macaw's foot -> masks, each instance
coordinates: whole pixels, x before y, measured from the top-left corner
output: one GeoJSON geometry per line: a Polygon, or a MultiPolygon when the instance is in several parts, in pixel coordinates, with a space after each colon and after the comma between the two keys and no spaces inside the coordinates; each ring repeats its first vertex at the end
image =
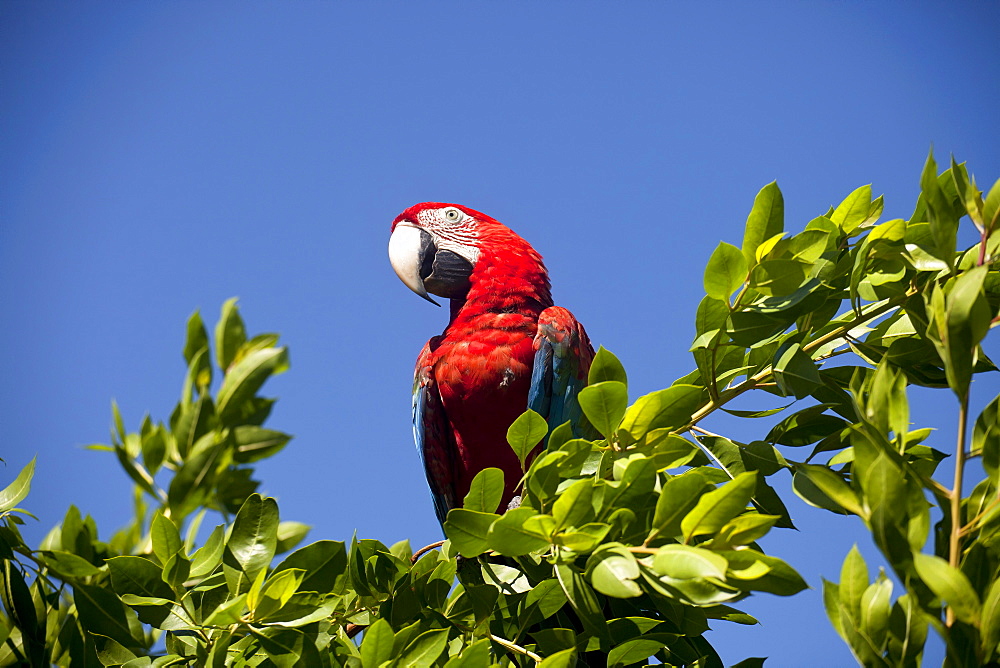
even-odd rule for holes
{"type": "Polygon", "coordinates": [[[506,510],[512,510],[520,507],[522,498],[519,495],[512,498],[508,505],[506,510]]]}

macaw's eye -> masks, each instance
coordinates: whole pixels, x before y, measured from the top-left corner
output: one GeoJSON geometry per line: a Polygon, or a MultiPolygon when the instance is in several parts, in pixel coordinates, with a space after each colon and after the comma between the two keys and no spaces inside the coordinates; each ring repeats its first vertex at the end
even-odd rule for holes
{"type": "Polygon", "coordinates": [[[453,223],[460,222],[464,217],[461,211],[457,209],[451,208],[445,210],[444,215],[447,221],[453,223]]]}

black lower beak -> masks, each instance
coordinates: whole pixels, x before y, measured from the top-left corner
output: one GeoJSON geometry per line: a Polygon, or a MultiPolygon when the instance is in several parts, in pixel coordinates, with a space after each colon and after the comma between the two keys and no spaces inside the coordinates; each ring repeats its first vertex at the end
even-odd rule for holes
{"type": "Polygon", "coordinates": [[[427,291],[435,295],[451,299],[461,299],[467,295],[470,285],[470,278],[473,268],[472,264],[465,258],[452,251],[434,248],[433,240],[429,239],[430,249],[421,244],[422,261],[421,266],[421,277],[427,291]],[[434,249],[433,253],[427,252],[434,249]]]}

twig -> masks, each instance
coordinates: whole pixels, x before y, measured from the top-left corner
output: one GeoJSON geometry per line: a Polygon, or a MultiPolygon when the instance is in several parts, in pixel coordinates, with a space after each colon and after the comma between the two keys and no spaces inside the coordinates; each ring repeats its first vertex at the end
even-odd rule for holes
{"type": "MultiPolygon", "coordinates": [[[[772,368],[770,364],[759,372],[738,385],[721,393],[718,399],[711,400],[695,412],[687,424],[677,429],[676,433],[688,431],[703,419],[729,401],[746,392],[757,387],[772,374],[772,368]]],[[[862,315],[855,318],[848,323],[825,335],[821,336],[802,347],[802,352],[809,353],[838,338],[842,338],[857,326],[876,318],[898,307],[903,301],[911,296],[911,290],[862,315]]]]}
{"type": "Polygon", "coordinates": [[[420,549],[412,555],[411,560],[411,564],[415,564],[420,557],[427,552],[442,546],[445,541],[441,540],[426,546],[420,549]]]}

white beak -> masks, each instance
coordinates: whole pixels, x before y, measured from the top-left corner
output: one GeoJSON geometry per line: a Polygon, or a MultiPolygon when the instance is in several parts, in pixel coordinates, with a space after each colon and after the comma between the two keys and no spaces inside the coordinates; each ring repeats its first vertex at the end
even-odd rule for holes
{"type": "Polygon", "coordinates": [[[390,262],[396,274],[407,287],[420,296],[434,304],[439,305],[428,294],[420,274],[423,252],[422,246],[426,243],[422,236],[425,232],[418,228],[405,222],[400,222],[396,226],[390,237],[388,248],[390,262]]]}

